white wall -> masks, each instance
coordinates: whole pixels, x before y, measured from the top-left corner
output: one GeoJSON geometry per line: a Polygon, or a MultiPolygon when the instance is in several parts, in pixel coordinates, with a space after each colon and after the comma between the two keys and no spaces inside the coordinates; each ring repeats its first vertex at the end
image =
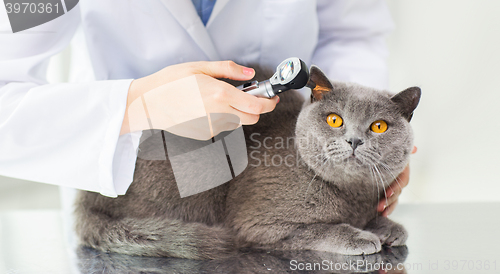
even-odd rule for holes
{"type": "Polygon", "coordinates": [[[404,192],[402,201],[442,202],[459,201],[500,201],[500,107],[500,1],[492,0],[388,0],[397,28],[389,40],[391,55],[389,60],[390,68],[391,90],[398,91],[412,85],[420,86],[424,95],[412,121],[419,150],[412,160],[410,184],[404,192]]]}

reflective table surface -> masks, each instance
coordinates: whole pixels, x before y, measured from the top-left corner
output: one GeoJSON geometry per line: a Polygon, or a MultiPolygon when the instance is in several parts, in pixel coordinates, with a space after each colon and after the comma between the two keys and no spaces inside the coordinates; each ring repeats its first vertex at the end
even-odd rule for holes
{"type": "Polygon", "coordinates": [[[500,203],[477,203],[475,204],[452,204],[400,205],[390,218],[403,224],[409,232],[407,247],[387,248],[380,253],[366,256],[344,256],[336,254],[306,251],[298,252],[264,252],[245,250],[234,258],[222,261],[195,261],[179,259],[138,257],[103,253],[92,249],[79,247],[73,243],[69,230],[65,230],[62,214],[58,211],[20,211],[0,213],[0,273],[16,274],[41,273],[61,274],[80,273],[315,273],[500,273],[500,203]]]}

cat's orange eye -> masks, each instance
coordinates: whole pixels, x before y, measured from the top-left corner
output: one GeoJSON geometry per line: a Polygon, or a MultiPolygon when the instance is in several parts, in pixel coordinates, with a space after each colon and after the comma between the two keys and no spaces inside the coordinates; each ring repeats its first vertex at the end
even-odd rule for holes
{"type": "Polygon", "coordinates": [[[386,122],[382,120],[380,120],[373,122],[371,125],[371,130],[376,133],[383,133],[388,130],[388,126],[386,122]]]}
{"type": "Polygon", "coordinates": [[[327,116],[327,123],[332,127],[337,128],[343,125],[343,121],[341,117],[339,115],[332,113],[327,116]]]}

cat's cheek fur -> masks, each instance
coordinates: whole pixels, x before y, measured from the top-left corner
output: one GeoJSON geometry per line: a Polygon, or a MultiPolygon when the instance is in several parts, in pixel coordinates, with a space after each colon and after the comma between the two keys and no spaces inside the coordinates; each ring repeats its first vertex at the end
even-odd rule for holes
{"type": "Polygon", "coordinates": [[[395,146],[394,145],[392,150],[386,155],[382,158],[386,159],[385,164],[393,168],[390,175],[395,179],[394,177],[400,174],[409,163],[410,159],[411,152],[413,149],[413,132],[410,126],[405,121],[403,128],[400,132],[405,132],[405,134],[400,134],[399,136],[395,136],[392,138],[398,140],[394,143],[399,144],[395,146]]]}

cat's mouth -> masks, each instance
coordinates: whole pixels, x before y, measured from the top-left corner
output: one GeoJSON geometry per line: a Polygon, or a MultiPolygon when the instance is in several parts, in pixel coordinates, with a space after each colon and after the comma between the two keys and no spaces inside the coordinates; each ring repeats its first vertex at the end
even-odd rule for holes
{"type": "Polygon", "coordinates": [[[352,150],[352,151],[348,157],[350,159],[359,159],[360,157],[359,158],[359,153],[356,153],[356,150],[352,150]]]}
{"type": "Polygon", "coordinates": [[[358,156],[356,155],[354,151],[349,155],[349,156],[344,159],[348,162],[353,162],[357,165],[362,165],[364,161],[358,156]]]}

